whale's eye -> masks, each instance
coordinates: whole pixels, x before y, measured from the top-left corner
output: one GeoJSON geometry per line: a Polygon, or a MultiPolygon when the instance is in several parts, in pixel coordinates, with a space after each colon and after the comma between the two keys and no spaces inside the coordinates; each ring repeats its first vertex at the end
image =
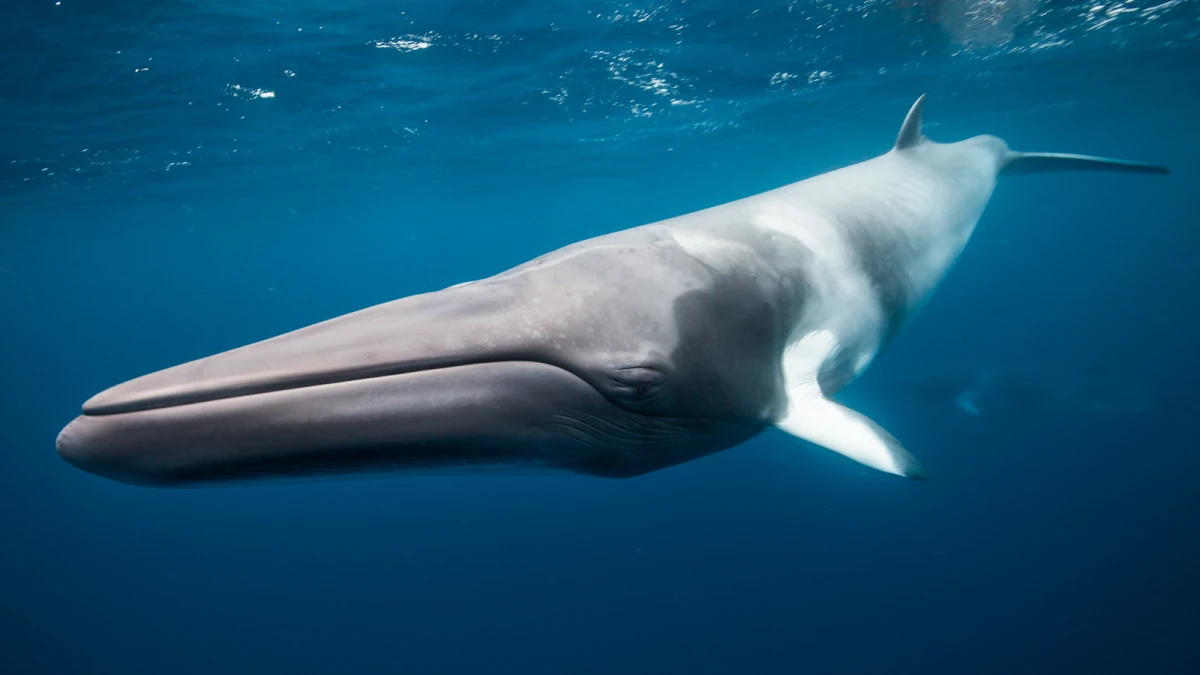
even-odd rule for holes
{"type": "Polygon", "coordinates": [[[611,372],[612,394],[630,404],[644,404],[659,398],[665,384],[666,377],[663,371],[653,365],[642,363],[618,368],[611,372]]]}

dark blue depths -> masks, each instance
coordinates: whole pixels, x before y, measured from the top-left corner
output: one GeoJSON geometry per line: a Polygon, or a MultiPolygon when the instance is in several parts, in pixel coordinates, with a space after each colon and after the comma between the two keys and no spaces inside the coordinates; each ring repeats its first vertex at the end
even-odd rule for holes
{"type": "Polygon", "coordinates": [[[1200,508],[1194,483],[1200,464],[1199,318],[1199,2],[991,2],[992,28],[972,24],[963,1],[935,3],[462,3],[38,2],[14,8],[0,40],[0,419],[5,457],[0,479],[0,649],[4,673],[945,673],[1196,672],[1200,508]],[[993,132],[1020,149],[1093,153],[1170,164],[1172,176],[1064,175],[1018,177],[1002,183],[962,260],[933,302],[845,398],[891,430],[932,472],[924,485],[873,472],[775,433],[704,460],[623,482],[569,477],[392,478],[174,491],[133,488],[80,473],[55,457],[53,437],[91,393],[127,378],[379,302],[489,274],[571,241],[738,198],[886,151],[911,100],[928,91],[927,134],[940,141],[993,132]]]}

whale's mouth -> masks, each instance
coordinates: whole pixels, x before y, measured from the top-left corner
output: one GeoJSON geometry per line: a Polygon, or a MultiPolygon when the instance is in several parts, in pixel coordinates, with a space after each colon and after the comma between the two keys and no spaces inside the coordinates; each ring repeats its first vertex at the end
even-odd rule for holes
{"type": "Polygon", "coordinates": [[[605,431],[596,420],[618,419],[621,412],[583,380],[560,368],[536,362],[502,361],[320,382],[291,380],[269,391],[217,389],[204,398],[163,398],[140,402],[135,410],[110,406],[104,414],[83,413],[59,434],[58,451],[69,462],[92,473],[135,484],[178,485],[254,478],[396,470],[497,469],[574,469],[569,459],[587,455],[588,445],[604,442],[604,435],[625,433],[616,425],[605,431]]]}
{"type": "MultiPolygon", "coordinates": [[[[154,410],[229,399],[320,387],[466,366],[509,362],[480,354],[475,357],[449,358],[369,364],[353,367],[293,371],[281,368],[210,379],[196,378],[177,383],[141,387],[139,379],[104,391],[85,402],[81,412],[87,416],[106,416],[154,410]]],[[[203,360],[187,365],[199,371],[204,369],[203,360]]]]}

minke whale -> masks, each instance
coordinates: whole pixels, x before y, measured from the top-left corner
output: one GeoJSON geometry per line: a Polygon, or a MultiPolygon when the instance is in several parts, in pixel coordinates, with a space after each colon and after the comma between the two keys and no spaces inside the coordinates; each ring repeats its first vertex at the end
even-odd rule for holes
{"type": "Polygon", "coordinates": [[[936,143],[921,134],[923,97],[912,106],[891,149],[878,157],[734,202],[568,245],[495,276],[385,303],[243,347],[136,378],[95,395],[57,437],[57,450],[67,462],[94,474],[138,485],[177,486],[236,480],[390,471],[554,470],[604,477],[631,477],[683,463],[739,444],[772,427],[873,468],[917,480],[928,476],[917,459],[878,424],[833,398],[867,368],[923,306],[960,256],[1001,176],[1065,170],[1103,170],[1165,175],[1169,169],[1137,162],[1068,154],[1016,152],[999,138],[984,135],[953,143],[936,143]]]}

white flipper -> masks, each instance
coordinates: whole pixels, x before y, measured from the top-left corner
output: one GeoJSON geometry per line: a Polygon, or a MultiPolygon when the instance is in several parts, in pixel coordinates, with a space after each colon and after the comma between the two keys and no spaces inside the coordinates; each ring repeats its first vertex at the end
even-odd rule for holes
{"type": "Polygon", "coordinates": [[[820,389],[818,378],[821,365],[838,350],[838,339],[830,331],[816,331],[807,335],[788,349],[784,357],[784,372],[789,401],[788,413],[775,425],[783,431],[838,453],[863,464],[886,472],[918,480],[927,480],[928,476],[921,464],[888,432],[865,416],[827,398],[820,389]]]}

